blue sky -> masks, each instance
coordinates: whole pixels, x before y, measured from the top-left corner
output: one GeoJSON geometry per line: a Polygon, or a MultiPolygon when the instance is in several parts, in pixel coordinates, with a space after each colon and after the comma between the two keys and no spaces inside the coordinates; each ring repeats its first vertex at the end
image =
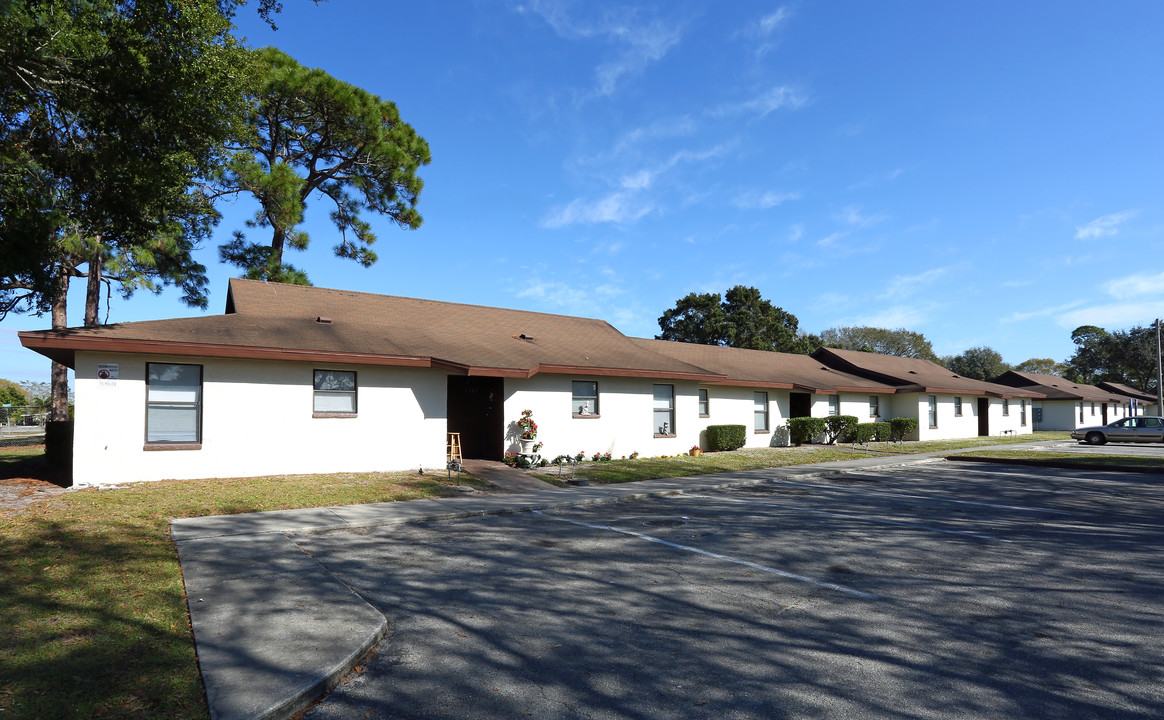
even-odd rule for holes
{"type": "MultiPolygon", "coordinates": [[[[750,284],[812,332],[843,325],[902,327],[925,334],[941,356],[988,344],[1014,364],[1032,357],[1069,358],[1071,329],[1089,323],[1113,330],[1148,323],[1164,312],[1164,143],[1161,139],[1164,4],[1056,2],[667,2],[648,4],[543,0],[403,3],[355,0],[287,0],[275,33],[244,8],[238,28],[252,46],[276,45],[301,61],[393,101],[433,149],[419,206],[425,225],[409,232],[377,219],[379,263],[369,270],[331,256],[334,235],[323,202],[309,204],[305,227],[314,241],[308,251],[287,256],[319,286],[602,318],[630,336],[654,336],[658,317],[684,295],[750,284]]],[[[0,328],[0,378],[46,380],[49,362],[17,345],[15,330],[47,328],[48,317],[12,316],[0,328]]],[[[224,221],[198,258],[210,268],[211,312],[222,313],[230,269],[218,263],[216,249],[254,210],[242,199],[224,207],[224,221]]],[[[196,315],[171,291],[113,302],[109,322],[196,315]]],[[[74,295],[70,323],[80,324],[82,301],[74,295]]]]}

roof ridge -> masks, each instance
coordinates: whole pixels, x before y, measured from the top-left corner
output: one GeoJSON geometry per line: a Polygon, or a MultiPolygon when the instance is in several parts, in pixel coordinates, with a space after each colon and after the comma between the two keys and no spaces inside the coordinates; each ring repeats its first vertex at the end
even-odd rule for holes
{"type": "Polygon", "coordinates": [[[606,325],[625,337],[628,337],[604,319],[560,313],[550,313],[532,310],[441,300],[350,290],[339,288],[332,288],[310,285],[298,285],[286,283],[272,283],[267,281],[242,278],[230,278],[230,284],[235,282],[268,286],[274,285],[283,288],[292,288],[298,290],[323,292],[358,297],[366,297],[435,304],[493,311],[502,311],[541,316],[551,318],[565,318],[573,320],[586,320],[606,325]]]}

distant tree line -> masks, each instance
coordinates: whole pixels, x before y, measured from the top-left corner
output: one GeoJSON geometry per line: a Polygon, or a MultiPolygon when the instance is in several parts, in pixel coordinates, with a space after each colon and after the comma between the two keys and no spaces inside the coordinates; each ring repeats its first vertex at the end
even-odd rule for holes
{"type": "Polygon", "coordinates": [[[1030,358],[1016,365],[1006,363],[1000,353],[987,346],[972,347],[956,355],[939,357],[923,334],[902,328],[892,329],[863,326],[845,326],[827,329],[817,335],[802,332],[796,316],[766,300],[757,288],[738,285],[724,293],[691,293],[679,300],[658,319],[661,331],[657,339],[793,353],[811,354],[821,347],[827,347],[923,359],[940,364],[960,376],[990,382],[1010,370],[1060,376],[1075,382],[1093,384],[1102,381],[1119,382],[1149,393],[1155,392],[1157,372],[1155,326],[1142,326],[1112,332],[1090,325],[1079,327],[1070,335],[1077,349],[1065,363],[1048,358],[1030,358]]]}

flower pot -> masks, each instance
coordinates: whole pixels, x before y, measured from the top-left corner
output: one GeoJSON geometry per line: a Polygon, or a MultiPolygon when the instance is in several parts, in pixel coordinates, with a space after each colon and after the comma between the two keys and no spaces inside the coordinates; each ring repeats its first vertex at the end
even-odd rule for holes
{"type": "Polygon", "coordinates": [[[692,448],[689,452],[689,456],[696,457],[701,456],[703,452],[700,448],[692,448]]]}
{"type": "Polygon", "coordinates": [[[530,455],[534,453],[533,448],[536,443],[536,439],[521,439],[519,442],[521,450],[521,454],[530,455]]]}

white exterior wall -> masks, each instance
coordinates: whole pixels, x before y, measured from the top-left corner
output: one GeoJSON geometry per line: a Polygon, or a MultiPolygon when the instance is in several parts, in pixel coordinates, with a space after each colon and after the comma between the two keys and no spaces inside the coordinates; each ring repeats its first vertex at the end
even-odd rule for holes
{"type": "MultiPolygon", "coordinates": [[[[1091,401],[1083,401],[1083,419],[1080,420],[1079,400],[1043,400],[1036,402],[1043,408],[1043,419],[1038,429],[1067,431],[1083,427],[1100,425],[1104,424],[1103,413],[1103,402],[1095,402],[1095,415],[1091,414],[1091,401]]],[[[1107,403],[1107,423],[1128,416],[1128,406],[1115,403],[1107,403]]]]}
{"type": "Polygon", "coordinates": [[[680,454],[699,444],[701,431],[706,427],[706,420],[698,417],[698,384],[692,381],[669,381],[635,378],[541,375],[528,379],[506,379],[504,409],[507,451],[517,451],[515,424],[524,410],[531,410],[538,427],[537,440],[543,443],[541,457],[551,459],[559,455],[574,455],[583,451],[588,459],[596,453],[609,453],[616,459],[637,452],[643,457],[680,454]],[[655,437],[653,422],[653,388],[655,384],[673,385],[675,418],[674,437],[655,437]],[[598,417],[574,418],[571,405],[573,380],[598,381],[598,417]]]}
{"type": "Polygon", "coordinates": [[[148,480],[394,470],[445,466],[446,419],[446,372],[423,369],[205,358],[180,358],[142,355],[78,352],[76,359],[74,447],[74,485],[112,484],[148,480]],[[203,366],[201,448],[193,450],[145,450],[146,392],[146,362],[194,364],[203,366]],[[313,418],[313,369],[354,370],[357,374],[357,418],[313,418]],[[117,380],[97,380],[97,363],[117,363],[119,372],[117,380]]]}
{"type": "MultiPolygon", "coordinates": [[[[699,419],[704,430],[708,425],[724,425],[731,424],[742,425],[746,428],[745,447],[754,448],[777,446],[783,437],[786,445],[786,434],[778,431],[787,421],[789,410],[789,391],[780,389],[745,387],[712,386],[707,387],[709,399],[709,417],[699,419]],[[754,392],[766,392],[768,396],[768,431],[755,431],[754,392]]],[[[701,434],[701,447],[707,448],[706,436],[701,434]]]]}

